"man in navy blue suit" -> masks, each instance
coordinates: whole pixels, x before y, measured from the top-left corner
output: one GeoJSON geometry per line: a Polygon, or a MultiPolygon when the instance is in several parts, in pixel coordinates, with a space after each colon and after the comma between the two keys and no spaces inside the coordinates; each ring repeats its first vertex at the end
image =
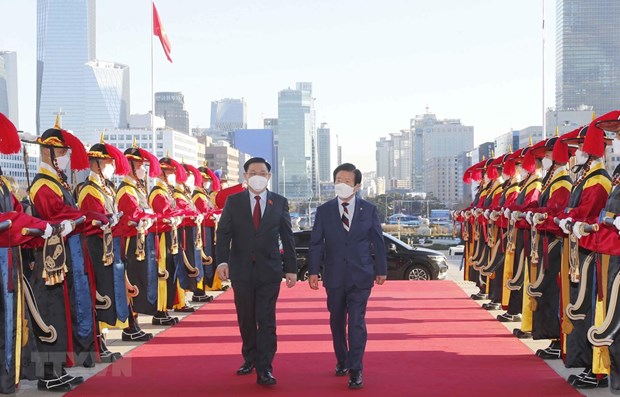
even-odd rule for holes
{"type": "Polygon", "coordinates": [[[352,389],[362,388],[362,361],[367,339],[367,333],[365,317],[368,298],[375,281],[379,286],[386,281],[387,265],[385,246],[376,206],[356,196],[360,188],[362,177],[361,172],[353,164],[345,163],[336,168],[333,173],[336,197],[317,208],[309,249],[309,284],[312,289],[318,289],[318,275],[322,267],[323,283],[327,293],[327,304],[330,315],[330,325],[337,362],[335,373],[337,377],[349,374],[348,387],[352,389]],[[346,326],[349,330],[347,339],[346,326]]]}

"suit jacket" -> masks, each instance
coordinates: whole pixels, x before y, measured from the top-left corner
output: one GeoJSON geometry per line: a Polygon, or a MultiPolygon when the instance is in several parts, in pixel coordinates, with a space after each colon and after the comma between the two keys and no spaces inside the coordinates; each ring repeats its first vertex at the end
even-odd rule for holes
{"type": "Polygon", "coordinates": [[[248,189],[227,198],[216,232],[216,256],[219,263],[229,263],[229,277],[232,282],[257,280],[261,282],[280,282],[284,273],[297,273],[297,266],[294,241],[287,199],[283,196],[267,191],[267,203],[258,230],[254,229],[250,200],[250,195],[248,189]],[[282,244],[283,254],[280,253],[279,240],[282,244]]]}
{"type": "Polygon", "coordinates": [[[314,225],[311,236],[308,258],[310,275],[318,275],[323,264],[323,285],[327,288],[337,288],[354,285],[359,288],[372,288],[376,275],[387,275],[387,260],[384,240],[376,206],[356,196],[354,213],[348,233],[343,227],[337,198],[329,201],[317,208],[314,225]]]}

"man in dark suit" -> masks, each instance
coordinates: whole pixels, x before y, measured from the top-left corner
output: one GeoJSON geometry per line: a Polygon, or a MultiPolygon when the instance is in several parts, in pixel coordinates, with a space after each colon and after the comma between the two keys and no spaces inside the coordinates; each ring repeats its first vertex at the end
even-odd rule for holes
{"type": "Polygon", "coordinates": [[[244,163],[245,179],[248,185],[248,189],[227,198],[217,229],[216,257],[220,263],[216,270],[221,280],[231,280],[242,342],[243,365],[236,371],[239,376],[249,374],[256,367],[258,385],[275,385],[276,381],[272,374],[272,363],[277,347],[275,310],[283,275],[285,275],[287,287],[291,288],[295,285],[297,268],[294,239],[292,231],[287,199],[267,190],[268,181],[271,176],[269,163],[262,158],[255,157],[244,163]],[[283,256],[280,252],[279,238],[282,244],[283,256]]]}
{"type": "Polygon", "coordinates": [[[362,177],[361,172],[352,164],[346,163],[337,167],[333,173],[336,197],[317,208],[309,249],[309,288],[318,289],[318,274],[322,267],[323,283],[327,293],[327,304],[330,315],[330,325],[337,362],[335,372],[337,376],[344,376],[349,373],[348,388],[357,389],[362,387],[362,361],[367,339],[367,332],[365,318],[367,302],[374,283],[381,285],[386,280],[387,266],[385,246],[376,206],[355,195],[360,188],[362,177]],[[347,322],[348,326],[348,342],[346,335],[347,322]]]}

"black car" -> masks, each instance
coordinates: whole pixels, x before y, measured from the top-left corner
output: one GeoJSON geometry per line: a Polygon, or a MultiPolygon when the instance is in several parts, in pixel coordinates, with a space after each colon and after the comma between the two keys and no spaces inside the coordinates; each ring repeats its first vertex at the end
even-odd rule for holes
{"type": "MultiPolygon", "coordinates": [[[[412,247],[393,236],[384,232],[383,235],[386,246],[388,271],[387,278],[390,280],[441,280],[446,278],[448,267],[445,255],[437,251],[423,248],[416,248],[412,247]]],[[[307,280],[308,272],[307,256],[311,232],[310,230],[294,231],[298,269],[298,280],[307,280]]]]}

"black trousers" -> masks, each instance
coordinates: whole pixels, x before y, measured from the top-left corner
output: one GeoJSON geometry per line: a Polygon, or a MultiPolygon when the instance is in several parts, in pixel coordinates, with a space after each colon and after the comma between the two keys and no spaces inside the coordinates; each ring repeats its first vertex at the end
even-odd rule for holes
{"type": "Polygon", "coordinates": [[[232,284],[239,328],[242,339],[242,354],[245,362],[254,363],[259,374],[268,371],[272,372],[272,362],[277,349],[276,322],[276,302],[279,295],[281,282],[261,283],[255,280],[247,282],[232,281],[232,284]]]}

